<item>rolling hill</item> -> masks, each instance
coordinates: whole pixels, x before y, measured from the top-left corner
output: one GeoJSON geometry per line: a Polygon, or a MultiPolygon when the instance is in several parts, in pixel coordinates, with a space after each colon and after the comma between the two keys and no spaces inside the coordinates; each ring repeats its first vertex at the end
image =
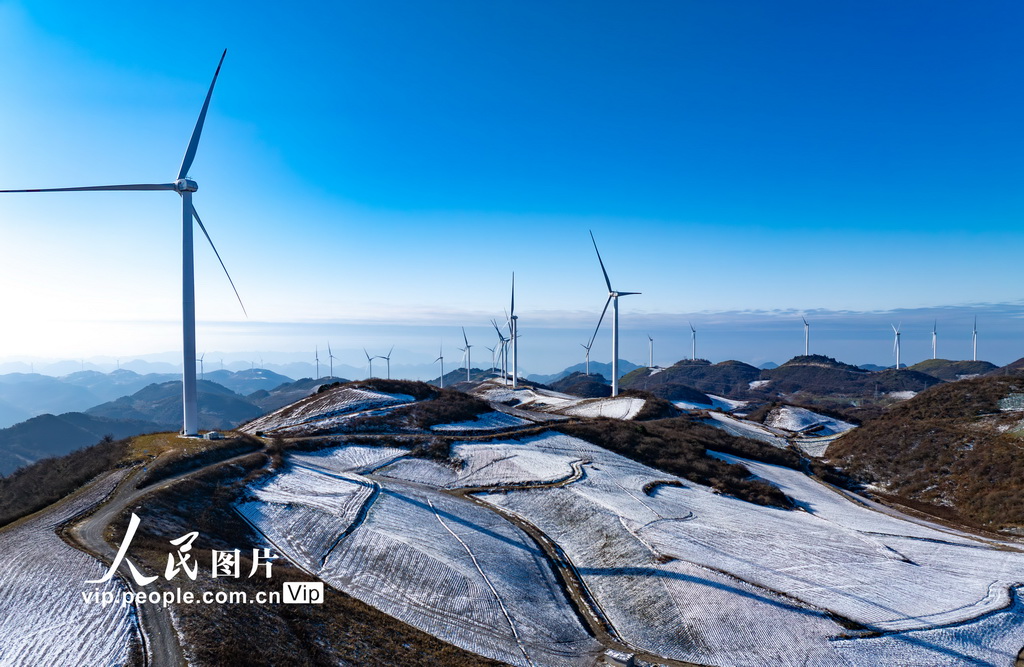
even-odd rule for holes
{"type": "MultiPolygon", "coordinates": [[[[714,364],[704,360],[682,360],[667,368],[659,369],[638,368],[622,378],[620,384],[623,388],[645,390],[670,400],[691,400],[700,397],[692,393],[689,398],[685,397],[686,389],[703,394],[712,394],[730,397],[743,397],[749,389],[750,383],[761,378],[762,371],[748,364],[737,361],[727,361],[714,364]]],[[[706,396],[700,402],[710,403],[706,396]]]]}
{"type": "Polygon", "coordinates": [[[945,381],[953,381],[967,377],[988,374],[998,369],[994,364],[984,361],[953,361],[941,359],[929,359],[908,367],[909,370],[924,373],[945,381]]]}
{"type": "MultiPolygon", "coordinates": [[[[174,381],[149,386],[131,395],[88,409],[85,414],[116,420],[148,421],[160,425],[163,430],[178,430],[182,414],[182,390],[180,381],[174,381]]],[[[209,381],[197,381],[199,400],[199,428],[204,429],[229,429],[262,414],[263,410],[243,397],[220,385],[209,381]]]]}

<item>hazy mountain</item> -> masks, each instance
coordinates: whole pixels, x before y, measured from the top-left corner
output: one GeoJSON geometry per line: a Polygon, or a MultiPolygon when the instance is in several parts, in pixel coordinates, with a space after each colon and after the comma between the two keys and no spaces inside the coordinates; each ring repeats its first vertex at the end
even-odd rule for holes
{"type": "Polygon", "coordinates": [[[62,382],[87,389],[96,399],[93,405],[111,400],[134,393],[151,384],[171,381],[180,378],[180,374],[168,374],[148,373],[143,375],[129,369],[120,369],[107,373],[102,373],[95,371],[80,371],[58,378],[62,382]]]}
{"type": "Polygon", "coordinates": [[[821,355],[797,356],[777,368],[761,372],[761,379],[769,382],[756,387],[753,391],[761,395],[772,396],[802,394],[801,398],[811,400],[816,397],[868,397],[896,392],[911,391],[918,392],[941,382],[938,378],[909,369],[890,369],[873,372],[821,355]]]}
{"type": "Polygon", "coordinates": [[[0,376],[0,401],[30,416],[45,414],[58,414],[67,412],[82,411],[103,401],[87,388],[68,383],[59,378],[36,374],[13,373],[0,376]]]}
{"type": "Polygon", "coordinates": [[[139,434],[161,430],[156,424],[144,421],[119,421],[78,413],[67,413],[58,416],[47,414],[35,417],[8,428],[0,429],[0,475],[7,475],[22,466],[50,456],[61,456],[77,449],[95,444],[108,434],[117,439],[139,434]]]}
{"type": "MultiPolygon", "coordinates": [[[[182,419],[182,386],[180,380],[149,386],[131,395],[93,407],[86,411],[89,415],[118,420],[148,421],[161,425],[161,430],[179,430],[182,419]]],[[[197,381],[200,429],[229,429],[263,414],[263,409],[221,385],[208,381],[197,381]]]]}
{"type": "Polygon", "coordinates": [[[206,371],[203,376],[205,380],[214,382],[238,394],[245,396],[257,391],[264,390],[268,391],[284,384],[293,382],[292,378],[265,369],[257,368],[235,372],[224,370],[206,371]]]}
{"type": "Polygon", "coordinates": [[[771,362],[766,362],[758,366],[759,369],[764,370],[768,370],[779,367],[777,363],[771,362]]]}
{"type": "MultiPolygon", "coordinates": [[[[531,374],[526,376],[530,381],[548,385],[572,374],[578,372],[583,374],[586,370],[586,363],[580,363],[569,367],[560,372],[548,375],[538,374],[531,374]]],[[[611,363],[603,363],[591,361],[589,366],[591,375],[600,375],[607,378],[611,378],[612,374],[611,369],[611,363]]],[[[619,365],[620,377],[640,367],[624,359],[619,359],[619,365]]]]}

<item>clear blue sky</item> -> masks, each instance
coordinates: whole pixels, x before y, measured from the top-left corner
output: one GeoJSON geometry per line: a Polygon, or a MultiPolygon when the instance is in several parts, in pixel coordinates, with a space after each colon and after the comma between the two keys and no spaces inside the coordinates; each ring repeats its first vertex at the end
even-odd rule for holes
{"type": "MultiPolygon", "coordinates": [[[[250,318],[242,316],[211,252],[197,243],[199,347],[227,352],[303,351],[332,337],[349,358],[392,326],[410,363],[431,354],[441,334],[453,341],[463,323],[479,336],[506,304],[509,273],[517,271],[525,367],[542,373],[573,363],[606,298],[586,230],[594,229],[616,287],[644,292],[623,301],[624,357],[646,359],[646,330],[666,341],[664,364],[688,354],[688,319],[703,323],[711,359],[782,360],[802,349],[802,332],[773,339],[804,311],[834,324],[833,344],[818,350],[851,362],[891,363],[887,322],[895,318],[926,341],[933,317],[960,335],[980,313],[990,345],[984,357],[1003,363],[1024,356],[1019,260],[1024,210],[1023,6],[1018,2],[685,2],[337,2],[310,10],[266,3],[185,4],[0,2],[0,188],[172,181],[221,49],[229,48],[192,175],[200,183],[195,202],[245,298],[250,318]]],[[[5,236],[0,307],[8,319],[3,356],[124,356],[177,349],[180,300],[179,201],[172,193],[3,195],[0,220],[5,236]]],[[[608,359],[602,342],[593,358],[608,359]]]]}

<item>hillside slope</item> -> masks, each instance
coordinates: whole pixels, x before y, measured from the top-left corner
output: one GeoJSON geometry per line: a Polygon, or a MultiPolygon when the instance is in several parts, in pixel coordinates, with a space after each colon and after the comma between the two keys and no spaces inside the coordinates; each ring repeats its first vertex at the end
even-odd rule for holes
{"type": "Polygon", "coordinates": [[[1024,405],[1024,382],[1021,378],[989,377],[939,385],[889,409],[885,414],[848,433],[834,443],[828,451],[828,459],[860,480],[878,485],[888,492],[911,502],[927,503],[940,512],[952,510],[969,522],[993,529],[1024,530],[1024,405]]]}

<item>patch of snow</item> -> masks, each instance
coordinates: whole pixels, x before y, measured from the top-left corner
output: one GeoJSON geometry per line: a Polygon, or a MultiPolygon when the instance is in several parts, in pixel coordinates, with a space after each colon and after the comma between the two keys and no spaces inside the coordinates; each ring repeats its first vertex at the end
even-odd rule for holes
{"type": "Polygon", "coordinates": [[[748,385],[749,390],[755,390],[765,386],[769,384],[772,380],[757,380],[751,381],[748,385]]]}
{"type": "Polygon", "coordinates": [[[853,424],[817,413],[807,409],[790,406],[782,406],[771,411],[765,421],[766,425],[776,428],[798,433],[813,429],[815,434],[824,436],[840,434],[855,428],[853,424]]]}
{"type": "Polygon", "coordinates": [[[387,406],[394,406],[412,402],[414,397],[403,394],[392,394],[354,387],[346,387],[339,389],[317,394],[253,420],[240,429],[246,433],[282,431],[287,428],[293,431],[314,422],[320,427],[330,423],[330,418],[348,415],[387,406]]]}
{"type": "Polygon", "coordinates": [[[98,580],[105,574],[108,567],[92,557],[70,546],[57,536],[55,530],[59,525],[97,503],[110,493],[123,476],[124,470],[108,476],[91,489],[54,510],[48,510],[12,528],[0,531],[0,608],[0,664],[13,667],[27,667],[99,664],[112,665],[129,663],[129,642],[140,639],[133,608],[126,608],[117,603],[104,605],[84,602],[82,593],[112,593],[118,601],[128,589],[117,576],[103,584],[86,584],[86,580],[98,580]]]}
{"type": "Polygon", "coordinates": [[[907,390],[909,391],[901,391],[891,392],[886,395],[891,398],[897,400],[907,400],[912,398],[916,396],[917,392],[907,390]]]}
{"type": "Polygon", "coordinates": [[[788,447],[788,443],[780,431],[775,430],[771,427],[717,412],[709,412],[709,418],[705,422],[735,436],[754,439],[783,449],[788,447]]]}
{"type": "Polygon", "coordinates": [[[430,430],[443,432],[450,431],[460,432],[473,431],[497,431],[532,424],[528,420],[501,412],[492,411],[477,416],[471,421],[438,425],[433,426],[430,430]]]}
{"type": "Polygon", "coordinates": [[[567,415],[592,418],[607,417],[624,420],[630,420],[641,410],[646,401],[642,398],[626,397],[617,397],[615,398],[591,399],[565,409],[561,412],[567,415]]]}

